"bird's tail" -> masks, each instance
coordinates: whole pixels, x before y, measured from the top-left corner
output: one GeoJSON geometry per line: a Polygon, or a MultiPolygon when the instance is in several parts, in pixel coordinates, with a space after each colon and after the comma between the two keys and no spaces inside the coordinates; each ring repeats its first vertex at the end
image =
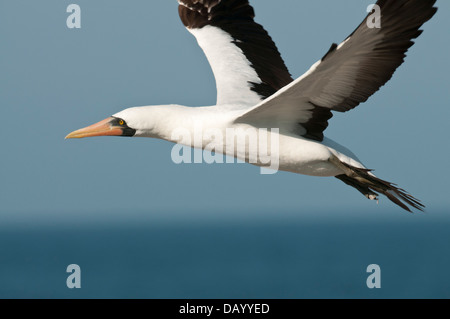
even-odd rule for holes
{"type": "Polygon", "coordinates": [[[340,180],[350,186],[354,187],[368,198],[372,200],[378,200],[379,194],[383,194],[394,203],[409,212],[411,212],[410,207],[424,212],[425,206],[420,201],[409,194],[405,190],[398,188],[395,184],[385,181],[374,176],[369,169],[358,168],[339,161],[345,168],[345,174],[336,176],[340,180]]]}

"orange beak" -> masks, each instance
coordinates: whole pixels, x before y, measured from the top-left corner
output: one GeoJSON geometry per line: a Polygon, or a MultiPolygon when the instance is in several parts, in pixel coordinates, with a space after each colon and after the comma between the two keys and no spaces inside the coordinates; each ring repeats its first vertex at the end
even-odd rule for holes
{"type": "Polygon", "coordinates": [[[90,126],[77,130],[69,134],[65,137],[66,139],[79,138],[91,137],[100,136],[121,136],[123,133],[123,128],[115,126],[112,122],[114,120],[113,116],[106,119],[90,126]]]}

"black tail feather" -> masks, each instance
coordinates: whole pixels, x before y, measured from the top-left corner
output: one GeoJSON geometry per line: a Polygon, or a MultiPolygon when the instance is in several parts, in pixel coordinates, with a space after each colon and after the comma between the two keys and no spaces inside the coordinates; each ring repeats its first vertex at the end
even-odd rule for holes
{"type": "Polygon", "coordinates": [[[394,203],[409,212],[411,212],[410,206],[411,207],[420,211],[424,211],[425,206],[417,199],[396,185],[378,178],[368,173],[372,170],[357,168],[341,162],[345,166],[350,170],[350,174],[335,176],[340,180],[350,186],[354,187],[368,198],[371,199],[377,199],[378,193],[383,194],[394,203]]]}

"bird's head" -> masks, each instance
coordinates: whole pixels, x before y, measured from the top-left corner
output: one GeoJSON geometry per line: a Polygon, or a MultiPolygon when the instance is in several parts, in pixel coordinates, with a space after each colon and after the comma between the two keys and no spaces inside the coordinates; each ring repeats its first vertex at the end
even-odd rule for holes
{"type": "Polygon", "coordinates": [[[124,136],[128,137],[139,136],[147,136],[151,137],[151,133],[153,126],[151,114],[147,114],[149,110],[147,107],[136,107],[132,108],[126,109],[90,126],[77,130],[67,135],[66,139],[80,138],[102,136],[124,136]]]}

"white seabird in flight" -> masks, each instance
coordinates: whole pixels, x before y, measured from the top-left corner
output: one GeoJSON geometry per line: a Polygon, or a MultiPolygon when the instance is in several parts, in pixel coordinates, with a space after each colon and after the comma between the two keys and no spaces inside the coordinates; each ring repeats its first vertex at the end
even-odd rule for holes
{"type": "MultiPolygon", "coordinates": [[[[174,138],[173,132],[181,127],[193,133],[199,122],[203,129],[215,129],[225,133],[226,129],[265,128],[276,128],[280,131],[276,136],[279,146],[279,170],[314,176],[333,176],[355,188],[371,200],[377,200],[379,194],[383,194],[396,204],[408,211],[412,208],[423,210],[424,204],[393,184],[378,178],[358,160],[351,151],[324,136],[323,132],[327,127],[333,111],[346,112],[364,102],[389,80],[397,68],[403,63],[407,51],[422,32],[419,28],[436,14],[435,0],[380,0],[376,3],[381,11],[381,28],[370,26],[367,22],[371,14],[340,44],[333,44],[328,52],[302,76],[294,80],[291,76],[274,43],[263,27],[254,21],[254,10],[247,0],[178,0],[180,20],[195,37],[210,63],[215,77],[217,89],[217,102],[215,106],[201,107],[190,107],[175,105],[133,107],[124,110],[96,124],[70,133],[66,138],[79,138],[97,136],[130,136],[158,138],[202,149],[207,148],[211,141],[210,137],[198,140],[174,138]]],[[[250,151],[247,145],[245,155],[236,154],[239,144],[227,149],[225,140],[221,148],[216,145],[214,151],[249,161],[250,151]]],[[[255,165],[264,166],[259,161],[255,165]]]]}

